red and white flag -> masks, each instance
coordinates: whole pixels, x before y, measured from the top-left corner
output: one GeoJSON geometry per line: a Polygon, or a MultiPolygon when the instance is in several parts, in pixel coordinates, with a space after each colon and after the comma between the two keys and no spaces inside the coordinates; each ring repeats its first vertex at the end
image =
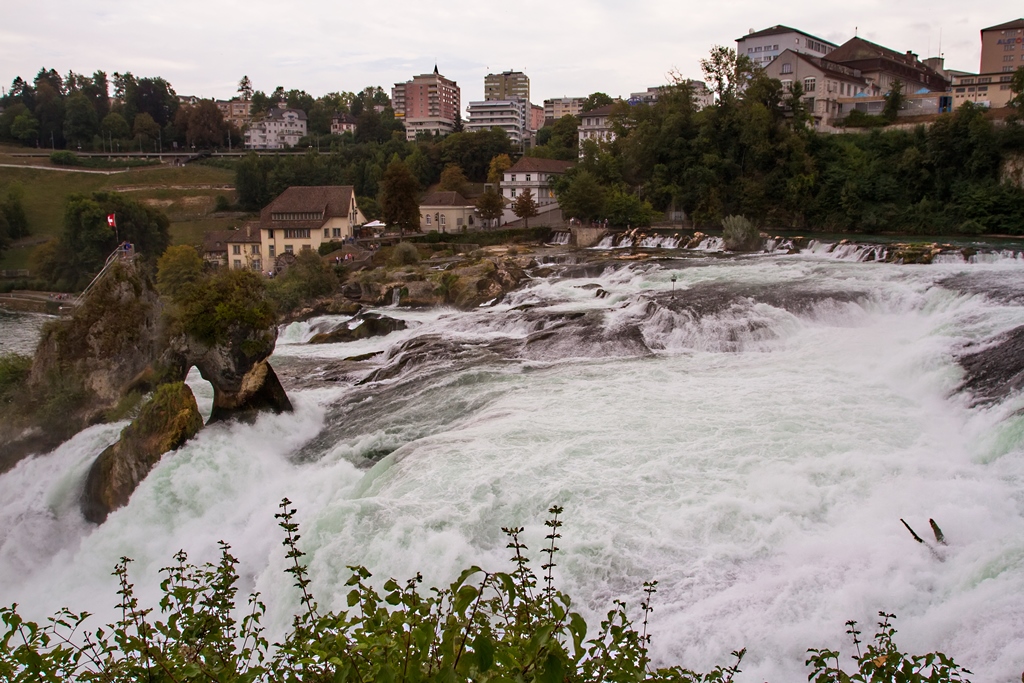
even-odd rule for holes
{"type": "Polygon", "coordinates": [[[116,221],[115,214],[111,213],[113,214],[108,214],[107,219],[109,227],[113,227],[112,228],[116,227],[116,221]]]}

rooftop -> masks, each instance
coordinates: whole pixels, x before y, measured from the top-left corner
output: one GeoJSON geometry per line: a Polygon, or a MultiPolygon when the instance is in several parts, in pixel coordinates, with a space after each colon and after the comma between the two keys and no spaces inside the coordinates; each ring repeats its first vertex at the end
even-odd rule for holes
{"type": "Polygon", "coordinates": [[[836,44],[800,30],[783,25],[778,25],[758,31],[753,31],[742,37],[735,40],[736,43],[746,39],[753,38],[764,37],[789,33],[796,33],[810,38],[833,47],[837,47],[836,44]]]}
{"type": "Polygon", "coordinates": [[[563,173],[574,166],[574,162],[532,157],[523,157],[505,172],[511,173],[526,172],[563,173]]]}
{"type": "Polygon", "coordinates": [[[456,206],[461,207],[474,206],[473,202],[466,199],[459,193],[454,191],[435,191],[424,197],[420,202],[420,206],[456,206]]]}
{"type": "MultiPolygon", "coordinates": [[[[260,214],[260,223],[264,225],[272,222],[272,213],[315,213],[322,214],[324,219],[337,216],[348,216],[353,194],[353,186],[291,186],[263,209],[260,214]]],[[[302,227],[293,221],[289,221],[289,226],[302,227]]]]}
{"type": "Polygon", "coordinates": [[[1002,24],[982,29],[980,30],[983,32],[999,30],[1015,29],[1024,28],[1024,18],[1020,18],[1002,24]]]}

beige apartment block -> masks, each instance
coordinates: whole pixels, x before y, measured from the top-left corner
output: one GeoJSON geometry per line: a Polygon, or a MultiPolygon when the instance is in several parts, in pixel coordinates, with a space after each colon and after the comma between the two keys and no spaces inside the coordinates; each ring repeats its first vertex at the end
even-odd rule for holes
{"type": "Polygon", "coordinates": [[[1011,74],[1019,67],[1024,65],[1024,19],[1017,19],[1005,23],[987,28],[981,30],[981,55],[979,73],[988,75],[1002,73],[1011,74]]]}
{"type": "Polygon", "coordinates": [[[484,86],[485,100],[508,100],[514,98],[519,98],[529,103],[530,97],[530,80],[524,73],[517,71],[506,71],[498,74],[489,74],[485,77],[484,86]]]}

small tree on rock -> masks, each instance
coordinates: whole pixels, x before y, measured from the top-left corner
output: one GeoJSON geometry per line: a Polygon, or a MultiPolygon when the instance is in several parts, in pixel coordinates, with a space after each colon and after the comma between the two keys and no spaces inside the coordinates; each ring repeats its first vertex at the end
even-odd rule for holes
{"type": "Polygon", "coordinates": [[[531,191],[527,188],[523,193],[516,198],[512,206],[513,213],[524,221],[524,227],[528,228],[528,219],[538,215],[538,208],[531,191]]]}

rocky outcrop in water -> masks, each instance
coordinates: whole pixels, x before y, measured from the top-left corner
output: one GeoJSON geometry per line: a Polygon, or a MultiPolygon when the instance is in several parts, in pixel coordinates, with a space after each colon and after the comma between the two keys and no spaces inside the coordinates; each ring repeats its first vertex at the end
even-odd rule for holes
{"type": "Polygon", "coordinates": [[[214,388],[214,404],[210,422],[232,418],[250,419],[263,411],[291,411],[290,401],[267,360],[275,348],[277,329],[273,315],[251,315],[255,305],[262,301],[262,283],[212,277],[208,288],[194,290],[203,303],[190,311],[191,321],[185,323],[181,309],[166,310],[147,272],[132,260],[117,262],[101,279],[70,318],[52,323],[44,330],[27,382],[24,405],[4,413],[0,463],[6,469],[31,452],[46,452],[90,424],[119,419],[146,394],[157,391],[138,420],[122,434],[122,440],[99,458],[91,471],[85,506],[92,520],[106,515],[96,512],[124,502],[162,453],[191,437],[202,424],[187,388],[190,409],[165,408],[164,386],[183,382],[190,368],[195,366],[214,388]]]}
{"type": "Polygon", "coordinates": [[[406,329],[407,325],[405,321],[373,313],[365,313],[329,332],[315,334],[308,343],[315,344],[336,343],[353,341],[390,334],[395,331],[406,329]]]}
{"type": "Polygon", "coordinates": [[[957,359],[964,371],[964,378],[958,390],[970,392],[973,404],[980,405],[996,403],[1024,388],[1024,325],[1006,333],[977,350],[969,349],[957,359]]]}
{"type": "Polygon", "coordinates": [[[122,431],[119,441],[103,451],[90,468],[81,499],[81,509],[86,519],[94,523],[102,523],[111,512],[125,505],[136,488],[165,453],[175,450],[197,433],[204,426],[194,397],[188,386],[181,382],[161,385],[141,410],[137,418],[122,431]]]}
{"type": "Polygon", "coordinates": [[[409,307],[427,307],[449,305],[464,309],[472,309],[490,301],[499,299],[509,292],[517,288],[526,277],[523,264],[531,259],[503,258],[485,259],[455,263],[442,272],[428,274],[418,270],[381,272],[377,279],[365,274],[357,275],[357,280],[349,282],[343,290],[346,296],[358,295],[359,301],[378,306],[396,304],[409,307]]]}

